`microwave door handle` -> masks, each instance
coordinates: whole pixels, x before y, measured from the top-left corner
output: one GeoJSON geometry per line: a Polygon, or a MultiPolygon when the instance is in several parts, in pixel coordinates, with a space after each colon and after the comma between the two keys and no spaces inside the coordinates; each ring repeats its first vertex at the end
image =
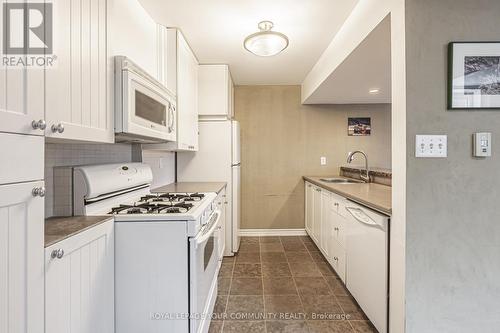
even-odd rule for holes
{"type": "Polygon", "coordinates": [[[213,219],[216,214],[217,216],[215,220],[215,221],[211,223],[210,229],[202,234],[199,238],[195,238],[195,248],[198,248],[198,246],[205,242],[207,239],[211,237],[214,232],[218,229],[218,225],[221,215],[220,211],[216,210],[212,215],[212,216],[209,220],[213,219]]]}
{"type": "Polygon", "coordinates": [[[170,102],[168,107],[169,115],[169,120],[168,130],[170,134],[173,130],[174,124],[174,108],[170,102]]]}

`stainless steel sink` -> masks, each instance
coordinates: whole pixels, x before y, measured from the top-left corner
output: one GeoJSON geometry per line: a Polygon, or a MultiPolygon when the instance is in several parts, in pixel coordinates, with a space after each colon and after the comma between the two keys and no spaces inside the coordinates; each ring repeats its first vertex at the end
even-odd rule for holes
{"type": "Polygon", "coordinates": [[[331,178],[320,178],[320,180],[326,182],[330,183],[343,184],[353,184],[364,183],[364,181],[352,179],[342,178],[333,177],[331,178]]]}

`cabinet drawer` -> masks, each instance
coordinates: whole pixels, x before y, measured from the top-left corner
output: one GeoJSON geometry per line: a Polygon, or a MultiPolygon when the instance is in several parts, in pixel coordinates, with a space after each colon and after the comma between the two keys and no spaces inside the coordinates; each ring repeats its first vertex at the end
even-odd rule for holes
{"type": "Polygon", "coordinates": [[[330,253],[331,255],[330,259],[330,263],[338,275],[345,284],[346,278],[346,253],[344,249],[336,240],[332,240],[331,245],[331,249],[330,253]]]}
{"type": "Polygon", "coordinates": [[[0,150],[2,153],[2,163],[0,163],[0,184],[20,182],[36,180],[40,180],[44,178],[44,137],[40,136],[22,135],[16,134],[0,133],[0,150]]]}
{"type": "Polygon", "coordinates": [[[345,217],[346,212],[345,209],[346,203],[345,205],[346,200],[345,198],[333,193],[331,194],[332,198],[332,204],[331,206],[333,211],[334,211],[340,215],[345,217]]]}
{"type": "Polygon", "coordinates": [[[333,239],[337,241],[341,246],[341,247],[345,248],[346,230],[346,223],[345,218],[341,216],[338,214],[333,213],[333,239]]]}

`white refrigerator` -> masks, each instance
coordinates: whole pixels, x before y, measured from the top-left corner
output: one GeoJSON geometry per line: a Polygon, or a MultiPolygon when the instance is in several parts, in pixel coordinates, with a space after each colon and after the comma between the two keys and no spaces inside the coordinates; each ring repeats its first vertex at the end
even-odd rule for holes
{"type": "Polygon", "coordinates": [[[190,182],[194,181],[205,182],[227,182],[226,194],[227,198],[226,221],[226,229],[225,236],[226,243],[224,256],[233,255],[239,250],[240,238],[239,234],[241,217],[240,206],[241,199],[240,186],[241,173],[240,148],[240,127],[238,121],[225,120],[217,121],[203,121],[199,122],[199,150],[196,152],[183,152],[177,154],[177,180],[180,182],[190,182]]]}

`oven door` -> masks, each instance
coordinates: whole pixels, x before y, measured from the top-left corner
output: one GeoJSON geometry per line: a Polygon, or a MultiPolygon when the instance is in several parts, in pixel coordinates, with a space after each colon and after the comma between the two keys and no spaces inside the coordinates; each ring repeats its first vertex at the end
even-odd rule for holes
{"type": "Polygon", "coordinates": [[[124,70],[122,78],[123,80],[123,131],[129,134],[140,136],[153,138],[166,141],[176,139],[175,134],[175,104],[172,98],[166,90],[144,77],[130,70],[124,70]]]}
{"type": "Polygon", "coordinates": [[[207,332],[210,324],[210,316],[212,312],[217,292],[217,274],[219,263],[219,255],[218,251],[220,232],[219,222],[221,215],[220,209],[212,213],[208,223],[200,230],[196,237],[190,238],[190,313],[191,317],[190,321],[191,333],[198,333],[207,332]]]}

